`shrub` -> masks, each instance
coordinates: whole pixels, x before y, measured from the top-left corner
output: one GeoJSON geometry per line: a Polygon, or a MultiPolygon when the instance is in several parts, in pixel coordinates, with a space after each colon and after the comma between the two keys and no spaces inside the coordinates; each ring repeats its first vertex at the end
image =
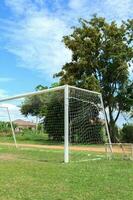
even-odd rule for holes
{"type": "Polygon", "coordinates": [[[122,142],[133,143],[133,124],[124,124],[124,125],[121,132],[122,142]]]}

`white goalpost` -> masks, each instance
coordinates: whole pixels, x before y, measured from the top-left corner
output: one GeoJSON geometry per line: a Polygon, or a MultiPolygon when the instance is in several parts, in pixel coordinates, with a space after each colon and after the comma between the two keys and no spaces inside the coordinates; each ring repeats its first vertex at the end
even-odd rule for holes
{"type": "MultiPolygon", "coordinates": [[[[111,141],[107,122],[105,112],[103,101],[101,93],[96,92],[67,85],[59,86],[60,87],[51,88],[35,92],[28,93],[11,97],[6,98],[0,100],[0,103],[6,102],[11,103],[18,102],[20,109],[21,117],[19,114],[19,119],[17,119],[18,115],[16,117],[17,121],[21,122],[21,126],[22,132],[26,129],[34,129],[34,123],[30,121],[26,121],[24,117],[29,116],[40,117],[42,120],[43,132],[45,136],[46,140],[42,146],[46,149],[47,152],[54,152],[54,158],[59,157],[66,163],[70,161],[77,161],[88,160],[91,152],[93,157],[94,152],[101,153],[105,152],[104,144],[109,143],[111,149],[111,141]]],[[[11,126],[13,136],[16,147],[17,146],[14,129],[9,110],[10,109],[6,108],[11,126]]],[[[48,155],[48,159],[50,158],[48,155]]]]}
{"type": "Polygon", "coordinates": [[[8,117],[11,128],[13,138],[14,142],[14,143],[17,149],[17,144],[16,139],[15,132],[12,121],[10,113],[9,108],[4,106],[0,106],[0,109],[5,109],[7,113],[7,117],[8,117]]]}
{"type": "Polygon", "coordinates": [[[65,106],[64,111],[64,162],[67,163],[69,162],[69,89],[67,84],[65,87],[64,103],[64,108],[65,106]]]}

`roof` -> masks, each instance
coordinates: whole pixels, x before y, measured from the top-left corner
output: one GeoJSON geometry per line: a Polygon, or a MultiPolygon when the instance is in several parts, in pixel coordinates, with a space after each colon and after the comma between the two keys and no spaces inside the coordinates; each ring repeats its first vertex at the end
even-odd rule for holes
{"type": "Polygon", "coordinates": [[[20,120],[22,119],[16,119],[18,120],[14,120],[13,123],[19,126],[28,126],[32,127],[36,126],[36,124],[30,121],[20,120]]]}

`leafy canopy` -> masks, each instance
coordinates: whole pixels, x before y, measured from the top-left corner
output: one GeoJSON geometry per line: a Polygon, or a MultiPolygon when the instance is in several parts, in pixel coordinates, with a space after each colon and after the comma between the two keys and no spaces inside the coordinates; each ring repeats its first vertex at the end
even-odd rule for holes
{"type": "Polygon", "coordinates": [[[133,42],[133,20],[128,20],[127,22],[123,22],[118,26],[115,21],[108,23],[104,18],[95,16],[89,21],[80,18],[80,27],[74,27],[73,32],[71,35],[64,36],[63,40],[67,48],[71,50],[72,54],[71,62],[66,63],[63,67],[61,71],[54,76],[60,77],[60,84],[66,84],[66,83],[80,87],[101,92],[103,96],[105,105],[109,110],[109,114],[110,128],[115,125],[121,111],[131,112],[130,111],[133,104],[133,95],[131,95],[131,87],[132,83],[129,79],[129,68],[132,62],[133,54],[133,50],[132,46],[133,42]]]}

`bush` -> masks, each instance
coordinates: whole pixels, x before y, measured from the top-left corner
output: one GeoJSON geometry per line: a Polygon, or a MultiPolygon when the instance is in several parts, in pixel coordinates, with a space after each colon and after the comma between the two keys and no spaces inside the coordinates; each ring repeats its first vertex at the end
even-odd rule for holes
{"type": "Polygon", "coordinates": [[[122,142],[133,143],[133,124],[124,124],[124,125],[121,132],[122,142]]]}
{"type": "Polygon", "coordinates": [[[53,98],[50,99],[47,105],[47,111],[44,120],[44,129],[48,135],[49,139],[49,140],[56,141],[63,141],[64,139],[64,104],[63,93],[62,93],[59,92],[53,95],[53,98]]]}
{"type": "Polygon", "coordinates": [[[11,128],[11,126],[9,122],[0,121],[0,135],[6,135],[4,136],[9,135],[13,134],[12,133],[11,128]]]}

